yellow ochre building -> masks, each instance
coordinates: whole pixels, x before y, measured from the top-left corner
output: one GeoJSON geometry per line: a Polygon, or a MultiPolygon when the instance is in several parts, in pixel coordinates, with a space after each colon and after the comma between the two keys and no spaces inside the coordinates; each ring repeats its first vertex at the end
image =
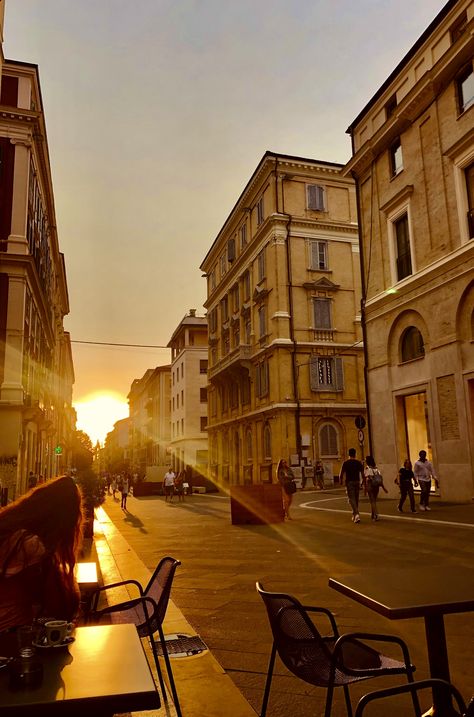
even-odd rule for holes
{"type": "Polygon", "coordinates": [[[341,164],[266,152],[249,180],[200,266],[207,280],[207,311],[209,338],[208,399],[209,475],[221,486],[274,481],[276,462],[283,457],[292,462],[298,475],[310,475],[315,459],[322,459],[329,480],[336,474],[351,445],[362,451],[354,418],[365,415],[363,351],[360,317],[360,277],[355,188],[352,178],[343,176],[341,164]]]}

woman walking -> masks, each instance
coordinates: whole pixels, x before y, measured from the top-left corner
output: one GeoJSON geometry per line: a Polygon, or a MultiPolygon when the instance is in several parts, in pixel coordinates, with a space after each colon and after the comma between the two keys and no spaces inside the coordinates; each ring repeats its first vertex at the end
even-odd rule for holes
{"type": "Polygon", "coordinates": [[[293,495],[296,491],[296,487],[295,478],[293,472],[285,459],[280,459],[280,460],[277,466],[277,478],[282,487],[282,495],[284,514],[286,519],[291,519],[290,512],[290,507],[293,499],[293,495]]]}
{"type": "Polygon", "coordinates": [[[371,517],[374,522],[379,520],[377,509],[377,499],[379,491],[379,487],[383,489],[386,494],[388,492],[383,483],[383,478],[380,472],[376,466],[375,459],[371,456],[366,456],[366,465],[364,472],[365,488],[369,498],[371,509],[371,517]]]}

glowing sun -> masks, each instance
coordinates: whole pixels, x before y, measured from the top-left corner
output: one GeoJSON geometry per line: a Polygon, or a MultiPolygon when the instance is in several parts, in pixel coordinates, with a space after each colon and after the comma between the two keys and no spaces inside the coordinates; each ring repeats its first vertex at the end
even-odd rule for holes
{"type": "Polygon", "coordinates": [[[87,433],[91,440],[94,446],[98,440],[102,445],[104,443],[107,433],[112,430],[115,422],[129,416],[129,410],[128,403],[120,394],[112,392],[97,392],[86,396],[82,400],[74,402],[73,405],[77,413],[77,429],[82,430],[87,433]]]}

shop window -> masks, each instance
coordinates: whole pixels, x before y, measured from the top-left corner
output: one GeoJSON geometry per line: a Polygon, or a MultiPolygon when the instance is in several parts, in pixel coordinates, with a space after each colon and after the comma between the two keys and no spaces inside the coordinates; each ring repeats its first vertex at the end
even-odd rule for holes
{"type": "Polygon", "coordinates": [[[423,337],[420,331],[415,326],[409,326],[404,332],[401,338],[401,361],[406,362],[415,359],[424,357],[425,354],[423,337]]]}

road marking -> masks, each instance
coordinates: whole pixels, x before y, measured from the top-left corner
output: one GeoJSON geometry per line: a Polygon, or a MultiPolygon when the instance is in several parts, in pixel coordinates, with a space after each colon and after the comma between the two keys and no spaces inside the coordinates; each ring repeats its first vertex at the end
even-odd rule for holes
{"type": "MultiPolygon", "coordinates": [[[[379,513],[380,518],[392,520],[408,520],[411,522],[418,522],[424,524],[440,525],[454,527],[474,529],[474,525],[469,523],[463,523],[452,521],[427,519],[425,518],[416,518],[409,515],[403,517],[400,515],[392,515],[379,513]]],[[[326,512],[341,513],[349,515],[350,511],[335,508],[321,507],[313,505],[314,501],[303,503],[298,507],[313,510],[317,510],[326,512]]],[[[327,502],[330,500],[344,500],[344,497],[336,498],[326,499],[323,501],[317,501],[318,503],[323,502],[327,502]]],[[[360,515],[369,517],[372,515],[367,512],[360,511],[360,515]]]]}

